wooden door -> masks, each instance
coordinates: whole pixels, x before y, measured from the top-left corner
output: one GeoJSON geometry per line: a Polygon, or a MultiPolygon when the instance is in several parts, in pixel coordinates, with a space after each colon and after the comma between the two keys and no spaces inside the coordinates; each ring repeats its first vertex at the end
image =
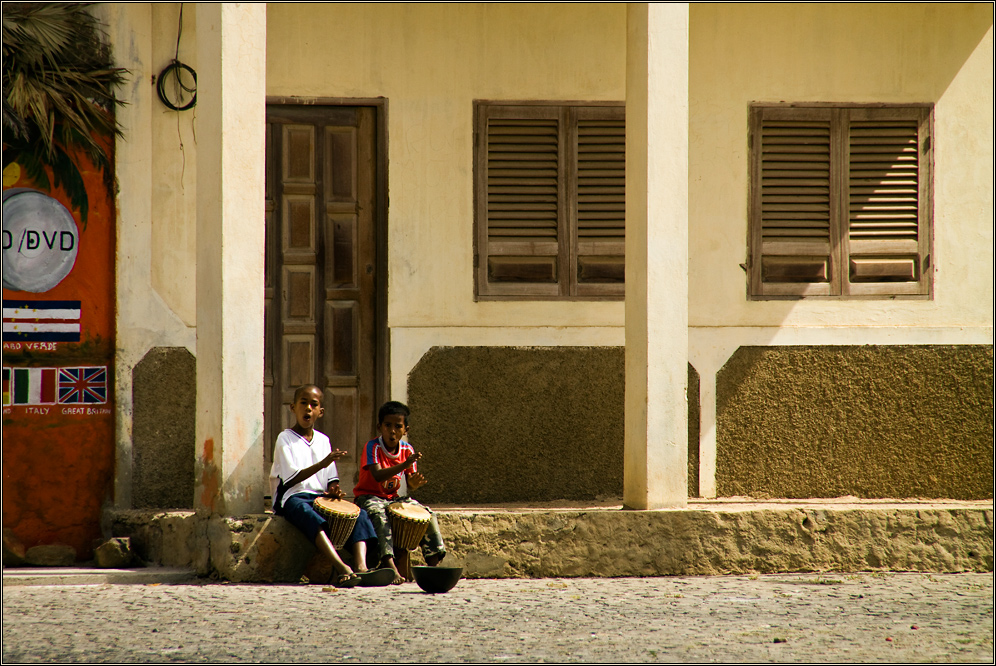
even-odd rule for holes
{"type": "Polygon", "coordinates": [[[265,467],[268,471],[277,434],[294,423],[289,407],[296,387],[313,382],[324,389],[325,416],[315,426],[330,437],[333,446],[349,451],[351,455],[338,464],[344,490],[350,492],[361,445],[373,435],[379,394],[378,343],[382,327],[378,325],[378,247],[377,109],[369,107],[267,105],[266,270],[265,467]]]}

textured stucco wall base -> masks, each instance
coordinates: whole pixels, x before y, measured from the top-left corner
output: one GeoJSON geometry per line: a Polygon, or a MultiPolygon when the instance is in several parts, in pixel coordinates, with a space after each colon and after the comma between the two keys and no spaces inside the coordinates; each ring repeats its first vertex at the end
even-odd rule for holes
{"type": "Polygon", "coordinates": [[[419,465],[429,482],[417,495],[427,503],[450,502],[486,503],[507,501],[584,500],[622,496],[624,360],[622,347],[573,347],[527,348],[506,347],[435,347],[426,353],[409,375],[408,398],[412,413],[410,440],[425,459],[419,465]]]}
{"type": "Polygon", "coordinates": [[[700,378],[697,370],[689,362],[688,367],[687,389],[688,409],[687,478],[688,490],[689,497],[699,497],[699,473],[700,459],[699,454],[701,407],[699,399],[700,393],[700,378]]]}
{"type": "Polygon", "coordinates": [[[717,375],[717,489],[720,496],[803,498],[823,497],[992,499],[993,493],[993,346],[898,345],[894,346],[818,346],[740,347],[717,375]]]}
{"type": "Polygon", "coordinates": [[[193,508],[194,482],[196,397],[196,359],[186,348],[152,348],[133,369],[132,393],[133,399],[132,436],[133,440],[132,503],[137,508],[183,509],[193,508]]]}
{"type": "MultiPolygon", "coordinates": [[[[756,508],[750,510],[718,509],[643,511],[612,509],[534,511],[494,510],[437,510],[440,527],[449,550],[446,563],[462,567],[469,578],[698,575],[808,571],[921,571],[952,572],[993,570],[993,508],[989,506],[898,506],[867,508],[819,506],[756,508]]],[[[235,582],[297,582],[316,549],[285,520],[266,514],[229,518],[200,518],[193,512],[156,513],[132,511],[114,515],[114,536],[130,536],[137,553],[150,563],[195,569],[202,576],[210,575],[235,582]]]]}
{"type": "MultiPolygon", "coordinates": [[[[410,441],[425,457],[419,465],[430,483],[416,493],[424,503],[481,503],[562,500],[592,500],[622,496],[624,429],[624,348],[613,347],[433,347],[422,358],[409,374],[408,403],[412,410],[410,441]]],[[[698,375],[689,365],[689,442],[689,494],[697,495],[699,422],[698,375]]]]}

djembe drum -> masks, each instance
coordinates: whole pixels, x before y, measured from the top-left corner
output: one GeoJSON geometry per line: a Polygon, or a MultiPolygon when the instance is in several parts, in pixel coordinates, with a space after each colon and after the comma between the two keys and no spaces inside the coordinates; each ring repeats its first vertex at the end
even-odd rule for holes
{"type": "Polygon", "coordinates": [[[410,551],[418,547],[427,530],[431,515],[427,509],[416,504],[401,502],[396,502],[389,505],[388,514],[391,524],[396,557],[398,561],[398,572],[408,580],[412,580],[412,574],[410,562],[410,551]]]}
{"type": "Polygon", "coordinates": [[[325,497],[319,497],[314,500],[314,509],[327,520],[328,526],[329,539],[335,548],[342,548],[352,531],[360,512],[360,507],[348,501],[333,499],[325,497]]]}

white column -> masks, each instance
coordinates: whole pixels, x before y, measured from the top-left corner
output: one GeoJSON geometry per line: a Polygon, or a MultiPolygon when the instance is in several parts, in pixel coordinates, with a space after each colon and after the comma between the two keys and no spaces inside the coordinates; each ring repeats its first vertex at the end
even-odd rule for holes
{"type": "Polygon", "coordinates": [[[629,4],[627,53],[626,274],[626,364],[624,504],[633,509],[648,509],[687,506],[687,368],[688,358],[687,305],[688,186],[688,3],[655,4],[629,4]]]}
{"type": "Polygon", "coordinates": [[[704,371],[699,368],[700,386],[700,430],[699,453],[699,496],[703,498],[715,498],[717,494],[716,485],[717,416],[716,403],[716,369],[707,366],[704,371]]]}
{"type": "Polygon", "coordinates": [[[197,8],[197,265],[197,432],[195,508],[200,512],[227,515],[262,511],[266,484],[263,463],[264,256],[265,84],[266,5],[262,3],[198,3],[197,8]]]}
{"type": "Polygon", "coordinates": [[[116,118],[126,134],[115,139],[115,170],[120,194],[117,198],[116,241],[116,295],[115,410],[116,438],[114,508],[132,509],[133,458],[132,439],[132,369],[147,349],[134,331],[146,323],[136,313],[148,314],[139,296],[148,296],[147,292],[130,287],[148,276],[150,249],[148,241],[152,224],[152,190],[153,170],[151,133],[154,89],[147,84],[151,75],[152,9],[149,3],[99,3],[93,7],[94,13],[107,27],[116,66],[127,68],[129,75],[117,95],[128,102],[116,111],[116,118]]]}

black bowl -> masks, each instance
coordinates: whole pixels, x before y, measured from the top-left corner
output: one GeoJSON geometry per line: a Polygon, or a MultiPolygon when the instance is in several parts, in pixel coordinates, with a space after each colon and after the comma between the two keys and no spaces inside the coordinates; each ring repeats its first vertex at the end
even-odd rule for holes
{"type": "Polygon", "coordinates": [[[445,593],[454,587],[462,576],[462,567],[448,567],[414,566],[412,569],[416,583],[422,590],[428,593],[445,593]]]}

